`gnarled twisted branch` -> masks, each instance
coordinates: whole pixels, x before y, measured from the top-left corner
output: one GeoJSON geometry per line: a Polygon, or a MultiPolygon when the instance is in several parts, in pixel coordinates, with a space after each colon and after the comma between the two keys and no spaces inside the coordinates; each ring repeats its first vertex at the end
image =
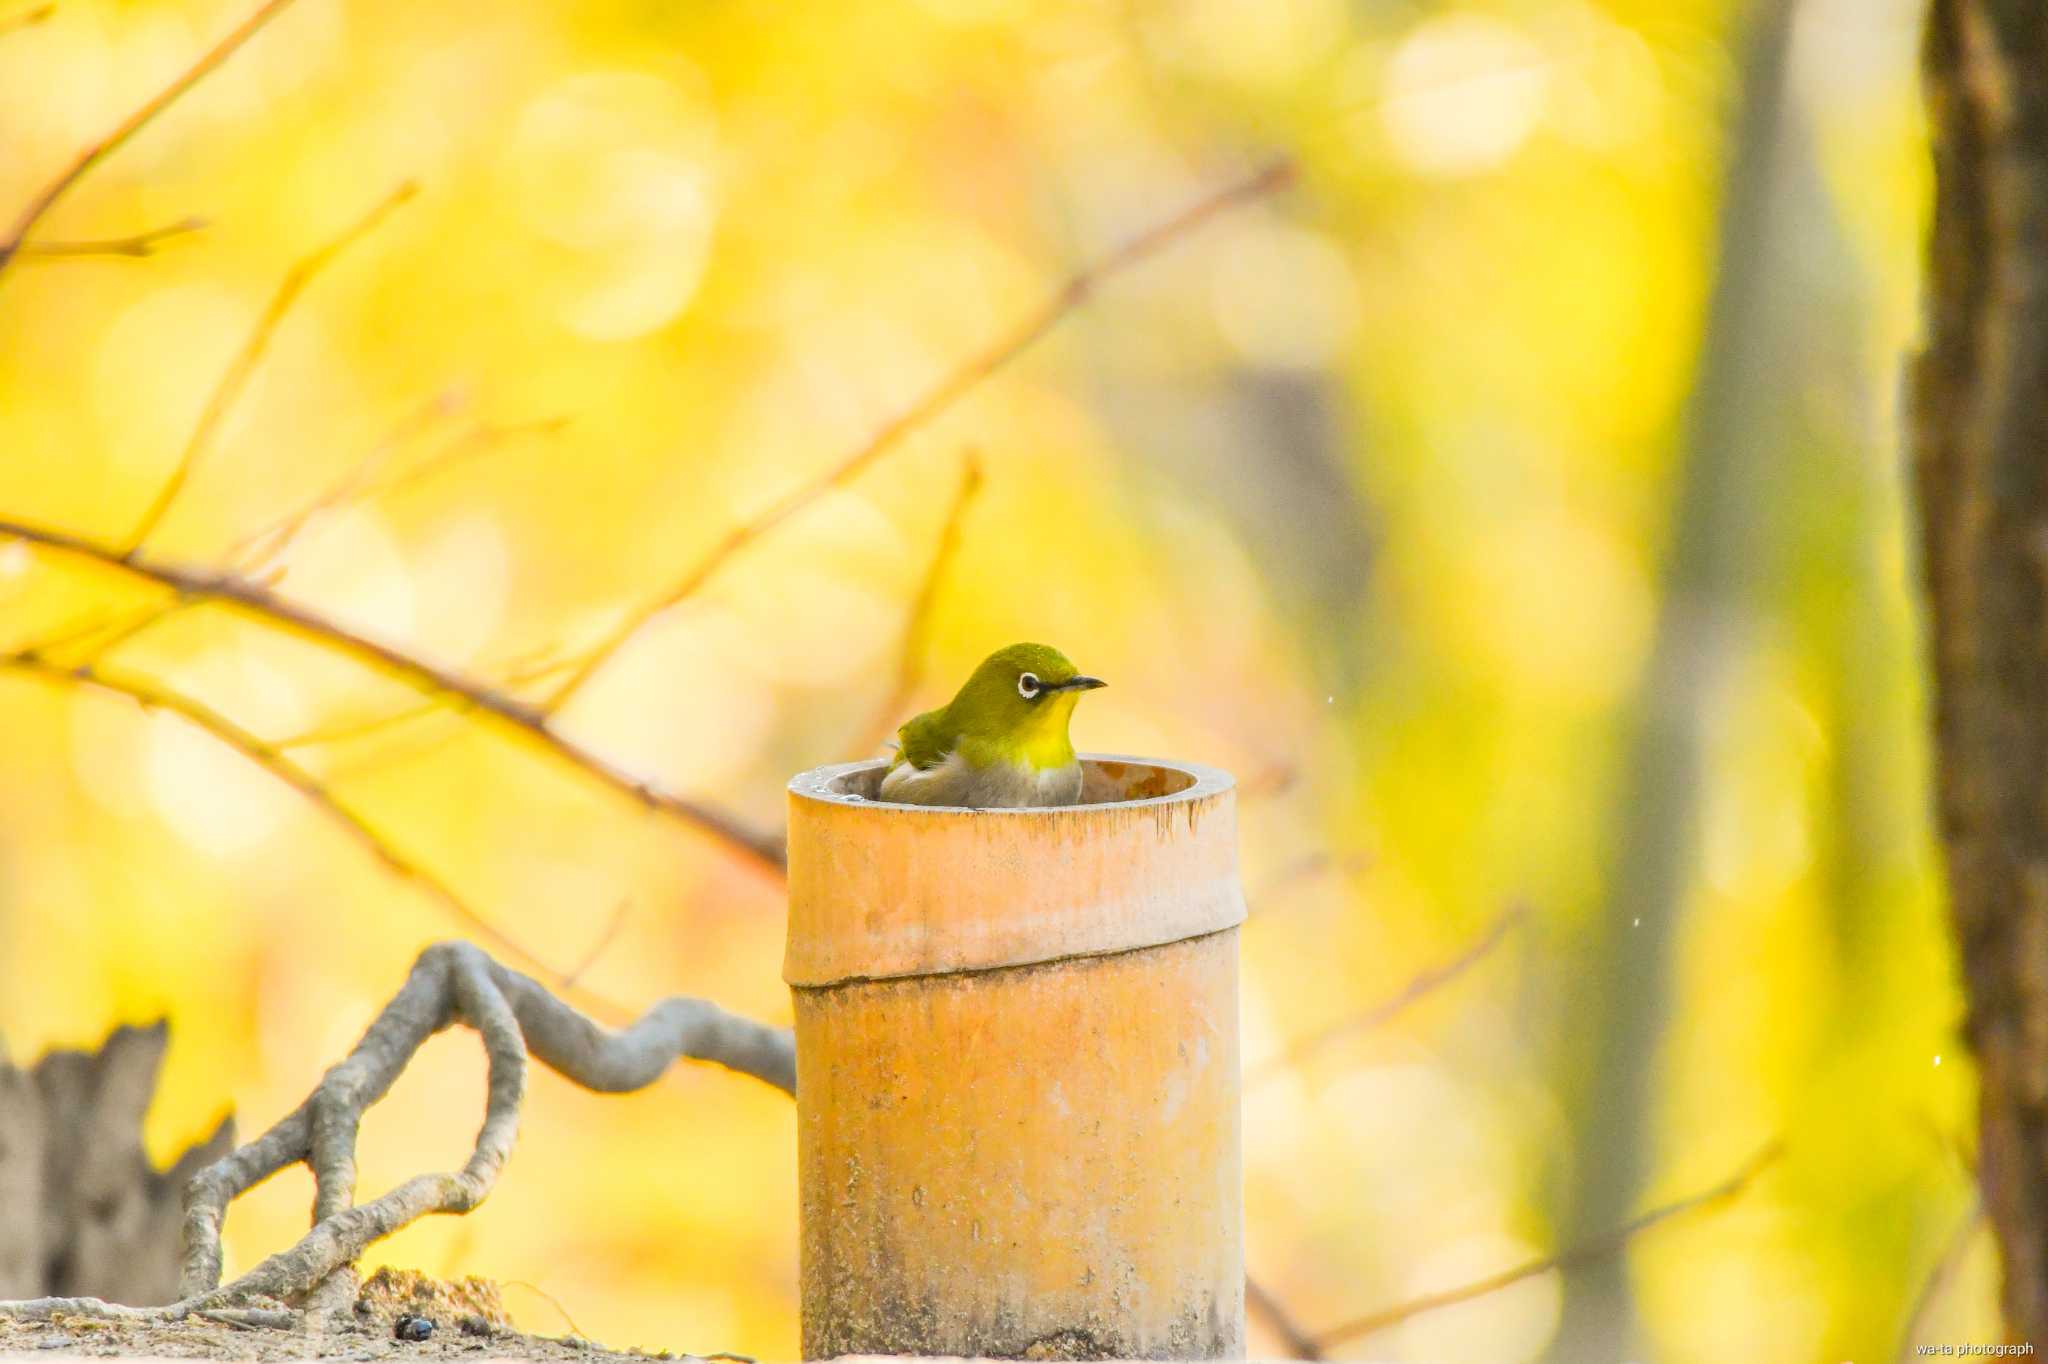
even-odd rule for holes
{"type": "Polygon", "coordinates": [[[50,1298],[0,1304],[0,1314],[21,1317],[70,1315],[162,1320],[227,1313],[262,1315],[267,1325],[282,1320],[277,1303],[308,1305],[331,1276],[347,1269],[375,1242],[432,1213],[467,1213],[490,1193],[516,1136],[529,1054],[573,1082],[599,1092],[625,1092],[651,1085],[678,1059],[713,1062],[794,1093],[794,1043],[789,1031],[738,1017],[704,1000],[676,997],[657,1004],[624,1030],[607,1029],[556,997],[537,980],[499,964],[472,943],[448,942],[429,947],[417,959],[406,981],[345,1059],[328,1070],[307,1100],[261,1135],[200,1173],[187,1188],[180,1300],[164,1307],[136,1308],[85,1298],[50,1298]],[[420,1174],[365,1204],[354,1204],[356,1135],[365,1112],[385,1095],[426,1039],[457,1023],[473,1028],[483,1040],[490,1072],[485,1117],[470,1157],[458,1171],[420,1174]],[[312,1229],[301,1240],[223,1286],[220,1228],[231,1201],[275,1173],[297,1162],[308,1165],[316,1184],[312,1229]]]}
{"type": "Polygon", "coordinates": [[[182,1284],[187,1308],[236,1305],[257,1298],[297,1299],[360,1256],[370,1245],[430,1213],[469,1211],[489,1193],[512,1146],[524,1091],[528,1053],[579,1085],[601,1092],[628,1092],[653,1083],[677,1058],[714,1062],[794,1092],[794,1045],[787,1031],[737,1017],[703,1000],[676,997],[658,1004],[625,1030],[609,1031],[558,999],[536,980],[502,966],[473,945],[452,941],[422,952],[406,982],[347,1058],[329,1070],[307,1102],[256,1139],[200,1174],[188,1190],[182,1284]],[[432,1035],[458,1022],[478,1031],[490,1063],[486,1116],[471,1156],[459,1171],[418,1175],[371,1202],[353,1206],[356,1132],[364,1112],[386,1093],[421,1045],[432,1035]],[[316,1178],[315,1225],[303,1240],[221,1288],[220,1224],[232,1199],[289,1164],[305,1162],[316,1178]]]}

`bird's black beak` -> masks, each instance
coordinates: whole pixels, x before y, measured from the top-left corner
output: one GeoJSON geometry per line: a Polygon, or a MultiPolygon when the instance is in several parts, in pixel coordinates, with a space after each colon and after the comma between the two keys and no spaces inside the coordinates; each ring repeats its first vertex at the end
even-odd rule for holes
{"type": "Polygon", "coordinates": [[[1050,692],[1063,691],[1075,691],[1099,688],[1108,685],[1101,679],[1084,675],[1078,675],[1061,682],[1045,684],[1043,690],[1050,692]]]}

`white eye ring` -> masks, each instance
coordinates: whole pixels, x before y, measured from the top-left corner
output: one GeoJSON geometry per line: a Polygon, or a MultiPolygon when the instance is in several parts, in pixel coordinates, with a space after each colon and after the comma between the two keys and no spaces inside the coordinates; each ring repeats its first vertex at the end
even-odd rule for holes
{"type": "Polygon", "coordinates": [[[1020,694],[1025,700],[1033,700],[1040,694],[1041,688],[1038,678],[1032,672],[1024,672],[1018,678],[1017,687],[1020,694]]]}

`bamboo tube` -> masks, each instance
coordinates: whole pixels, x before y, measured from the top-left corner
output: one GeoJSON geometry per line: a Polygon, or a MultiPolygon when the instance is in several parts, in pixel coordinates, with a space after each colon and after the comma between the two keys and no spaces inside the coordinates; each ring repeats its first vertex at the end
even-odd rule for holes
{"type": "Polygon", "coordinates": [[[790,786],[790,934],[784,972],[796,998],[803,1345],[807,1358],[873,1353],[1058,1358],[1241,1358],[1244,1340],[1236,931],[1243,918],[1230,777],[1210,769],[1138,759],[1089,757],[1082,806],[990,811],[877,803],[880,763],[843,764],[806,773],[790,786]]]}

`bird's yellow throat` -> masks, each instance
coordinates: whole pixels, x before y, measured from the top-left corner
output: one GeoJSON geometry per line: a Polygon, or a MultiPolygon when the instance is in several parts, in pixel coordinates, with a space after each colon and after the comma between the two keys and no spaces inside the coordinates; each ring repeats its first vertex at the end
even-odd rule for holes
{"type": "Polygon", "coordinates": [[[1069,722],[1079,696],[1076,691],[1054,694],[1032,709],[1027,720],[999,733],[962,735],[962,756],[978,767],[1002,763],[1038,770],[1065,768],[1077,759],[1069,737],[1069,722]]]}

